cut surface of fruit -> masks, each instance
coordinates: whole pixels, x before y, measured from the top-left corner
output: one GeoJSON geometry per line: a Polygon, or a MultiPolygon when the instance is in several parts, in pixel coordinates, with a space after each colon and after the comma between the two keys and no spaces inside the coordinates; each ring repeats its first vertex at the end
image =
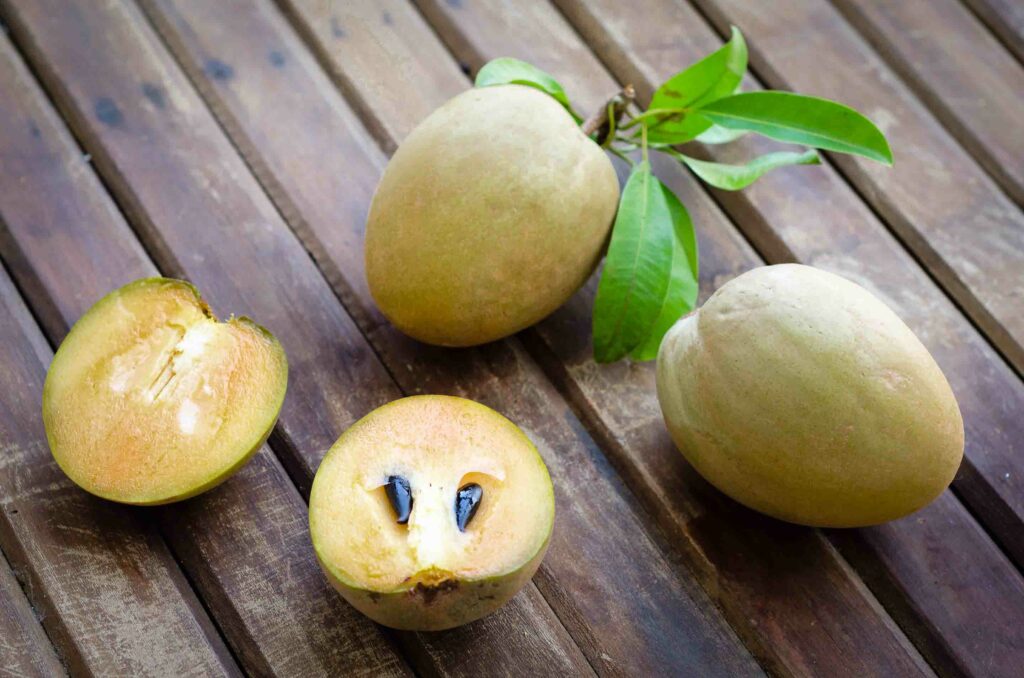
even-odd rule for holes
{"type": "Polygon", "coordinates": [[[445,396],[413,396],[385,405],[360,420],[339,438],[317,472],[310,499],[311,536],[319,559],[336,588],[354,605],[379,622],[401,628],[433,629],[454,626],[484,615],[509,599],[532,575],[546,550],[554,520],[553,488],[545,466],[534,446],[519,428],[493,410],[469,400],[445,396]]]}
{"type": "Polygon", "coordinates": [[[287,384],[287,361],[282,347],[269,332],[244,317],[218,322],[193,286],[177,279],[151,278],[133,282],[105,296],[76,323],[55,355],[44,386],[43,417],[50,448],[58,464],[77,485],[100,497],[131,504],[157,504],[188,498],[219,483],[244,464],[268,436],[280,411],[287,384]]]}

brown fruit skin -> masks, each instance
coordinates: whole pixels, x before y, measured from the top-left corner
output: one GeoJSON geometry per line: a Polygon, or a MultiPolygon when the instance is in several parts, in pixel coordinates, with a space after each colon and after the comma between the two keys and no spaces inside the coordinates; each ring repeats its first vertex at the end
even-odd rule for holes
{"type": "Polygon", "coordinates": [[[365,257],[369,289],[384,315],[404,333],[427,343],[449,346],[471,346],[499,339],[536,323],[562,305],[588,279],[600,259],[617,207],[619,192],[617,176],[605,152],[583,134],[569,114],[551,97],[528,86],[508,85],[469,90],[448,101],[413,130],[392,158],[375,193],[367,221],[365,257]]]}
{"type": "Polygon", "coordinates": [[[961,462],[964,445],[963,421],[952,390],[935,361],[914,334],[885,304],[861,287],[841,277],[806,266],[791,264],[759,268],[741,275],[718,290],[700,310],[680,320],[665,337],[658,356],[657,382],[659,399],[670,434],[688,461],[712,484],[742,504],[782,520],[811,526],[850,527],[878,524],[910,514],[934,500],[951,482],[961,462]]]}

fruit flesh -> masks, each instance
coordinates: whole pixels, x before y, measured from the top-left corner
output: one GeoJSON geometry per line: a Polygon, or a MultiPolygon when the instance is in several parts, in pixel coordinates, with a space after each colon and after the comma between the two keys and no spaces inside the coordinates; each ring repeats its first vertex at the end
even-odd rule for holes
{"type": "Polygon", "coordinates": [[[469,90],[440,107],[408,136],[389,163],[372,202],[366,232],[366,262],[369,287],[382,312],[403,332],[428,343],[452,346],[474,345],[502,338],[539,321],[564,303],[588,279],[600,258],[617,207],[619,191],[616,173],[604,152],[582,133],[569,114],[549,96],[530,87],[510,85],[469,90]]]}
{"type": "Polygon", "coordinates": [[[532,444],[516,426],[489,408],[457,397],[419,396],[401,399],[370,413],[346,432],[331,449],[317,473],[310,499],[310,530],[317,556],[332,582],[352,604],[378,622],[398,628],[432,630],[457,626],[489,613],[511,598],[531,577],[546,550],[553,523],[554,508],[553,491],[547,470],[532,444]],[[401,524],[386,491],[388,479],[397,476],[407,480],[412,492],[412,510],[406,525],[401,524]],[[460,532],[455,511],[458,490],[470,484],[479,485],[482,496],[474,516],[460,532]]]}
{"type": "Polygon", "coordinates": [[[287,363],[282,347],[267,331],[243,317],[219,323],[191,285],[177,280],[150,278],[126,285],[103,298],[76,323],[53,359],[44,388],[43,416],[50,448],[58,464],[73,481],[87,491],[110,500],[134,504],[159,504],[186,498],[218,484],[245,463],[270,433],[282,403],[287,382],[287,363]]]}
{"type": "Polygon", "coordinates": [[[955,398],[939,367],[916,337],[889,308],[864,289],[840,277],[805,266],[785,265],[757,268],[726,284],[697,312],[680,320],[664,339],[658,358],[658,395],[669,431],[683,454],[706,479],[739,502],[780,519],[815,526],[846,527],[876,524],[903,516],[928,504],[949,485],[961,461],[964,441],[963,423],[955,398]]]}

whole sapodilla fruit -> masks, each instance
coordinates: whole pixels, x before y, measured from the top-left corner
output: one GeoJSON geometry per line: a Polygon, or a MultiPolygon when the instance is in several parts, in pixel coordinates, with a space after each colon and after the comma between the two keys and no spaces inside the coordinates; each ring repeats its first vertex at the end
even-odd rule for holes
{"type": "Polygon", "coordinates": [[[533,444],[517,426],[490,408],[466,399],[446,396],[417,396],[400,399],[376,409],[348,429],[331,448],[317,472],[310,496],[310,532],[316,554],[331,583],[352,605],[378,623],[399,629],[440,630],[464,624],[490,613],[512,598],[534,575],[548,547],[554,519],[554,491],[545,465],[533,444]]]}
{"type": "Polygon", "coordinates": [[[957,402],[940,368],[910,329],[882,302],[861,287],[841,277],[811,267],[787,264],[753,269],[722,286],[700,310],[680,320],[665,337],[658,356],[657,381],[659,399],[670,434],[686,458],[707,480],[737,501],[782,520],[814,526],[849,527],[875,524],[902,517],[930,503],[950,484],[962,459],[965,432],[957,402]]]}
{"type": "Polygon", "coordinates": [[[287,386],[287,362],[283,348],[268,331],[243,316],[219,323],[193,286],[177,279],[147,278],[126,285],[105,296],[77,321],[54,356],[44,385],[42,415],[50,448],[59,466],[80,487],[100,497],[129,504],[161,504],[188,498],[220,483],[245,464],[270,433],[280,411],[287,386]]]}
{"type": "Polygon", "coordinates": [[[615,214],[619,193],[617,177],[604,151],[583,133],[568,112],[548,94],[526,86],[504,85],[469,90],[453,98],[425,119],[403,142],[387,166],[371,205],[366,232],[366,267],[370,291],[385,316],[404,333],[428,343],[450,346],[469,346],[496,340],[536,323],[559,307],[587,280],[598,262],[615,214]]]}

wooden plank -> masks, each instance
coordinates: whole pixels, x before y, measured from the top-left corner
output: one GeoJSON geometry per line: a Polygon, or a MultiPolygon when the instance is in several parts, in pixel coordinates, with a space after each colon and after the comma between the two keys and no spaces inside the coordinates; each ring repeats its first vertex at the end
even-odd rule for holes
{"type": "Polygon", "coordinates": [[[1017,0],[963,0],[972,9],[1001,40],[1008,50],[1014,53],[1019,61],[1024,62],[1024,5],[1017,0]]]}
{"type": "MultiPolygon", "coordinates": [[[[559,514],[552,546],[535,582],[597,671],[651,672],[681,670],[746,673],[757,669],[712,605],[673,568],[653,542],[618,479],[562,401],[515,341],[472,351],[448,351],[421,346],[399,335],[376,312],[363,283],[361,232],[372,189],[384,161],[380,152],[360,158],[353,149],[364,143],[338,136],[340,98],[268,2],[247,11],[242,3],[223,9],[167,1],[147,3],[171,44],[263,181],[364,329],[405,392],[454,392],[488,403],[524,426],[540,447],[554,478],[559,514]],[[206,65],[210,58],[228,59],[237,76],[228,83],[213,77],[206,65]],[[236,26],[229,36],[208,28],[219,24],[228,11],[236,26]],[[284,70],[266,57],[267,46],[284,49],[284,70]],[[348,182],[347,177],[358,170],[372,177],[369,182],[348,182]],[[309,157],[317,157],[316,171],[309,172],[309,157]],[[273,98],[261,93],[279,91],[273,98]]],[[[373,8],[379,21],[405,31],[408,17],[421,22],[407,7],[373,8]]],[[[514,629],[501,643],[524,634],[514,629]]]]}
{"type": "MultiPolygon", "coordinates": [[[[835,173],[824,167],[773,173],[742,193],[719,192],[716,196],[772,261],[804,261],[848,275],[875,290],[904,316],[929,344],[955,384],[969,427],[969,455],[998,449],[1013,457],[1022,435],[1014,414],[1024,403],[1005,408],[991,407],[1019,391],[1020,383],[835,173]]],[[[947,666],[943,637],[957,648],[959,659],[983,674],[985,652],[966,642],[960,629],[981,620],[992,623],[987,633],[1011,648],[1020,640],[1005,637],[1005,626],[1022,614],[1018,575],[955,500],[946,497],[923,514],[884,527],[856,532],[867,550],[856,559],[898,582],[886,590],[885,604],[891,609],[915,606],[916,617],[901,615],[901,623],[919,639],[926,637],[937,647],[929,655],[947,666]],[[993,573],[991,591],[974,589],[966,561],[993,573]],[[957,592],[961,602],[949,606],[932,591],[935,581],[943,582],[943,592],[957,592]]],[[[655,86],[682,66],[715,49],[720,43],[694,11],[683,3],[644,2],[626,7],[609,1],[593,0],[587,3],[562,1],[562,10],[622,80],[633,82],[644,101],[655,86]]],[[[637,391],[627,389],[635,368],[611,376],[620,382],[601,378],[608,371],[592,365],[587,345],[588,301],[555,317],[562,322],[541,324],[541,333],[560,360],[553,361],[580,398],[582,409],[615,411],[615,402],[632,401],[645,384],[633,378],[637,391]]],[[[659,421],[649,429],[631,428],[609,416],[608,435],[635,449],[653,438],[666,439],[659,421]]],[[[702,215],[695,215],[702,242],[702,267],[721,266],[719,253],[708,248],[718,239],[702,215]]],[[[566,68],[564,82],[572,92],[571,55],[577,51],[571,46],[540,65],[549,69],[566,68]]],[[[739,144],[741,154],[748,157],[766,150],[766,144],[739,144]]],[[[668,456],[649,475],[655,479],[667,476],[668,456]]],[[[504,33],[515,39],[511,20],[504,20],[504,33]]],[[[551,25],[544,18],[534,16],[530,25],[551,25]]],[[[509,48],[498,41],[495,51],[509,48]]],[[[717,159],[736,159],[726,153],[717,159]]],[[[482,39],[499,40],[492,33],[482,39]]]]}
{"type": "Polygon", "coordinates": [[[51,460],[38,410],[46,368],[52,354],[4,269],[0,271],[0,361],[0,392],[5,393],[0,413],[0,452],[0,544],[11,564],[18,570],[29,598],[72,674],[113,675],[172,674],[236,675],[236,669],[155,529],[140,512],[91,497],[74,486],[51,460]]]}
{"type": "MultiPolygon", "coordinates": [[[[651,515],[660,516],[663,529],[683,548],[684,554],[749,644],[773,672],[790,673],[887,670],[906,674],[920,668],[915,651],[906,649],[904,638],[818,532],[790,527],[753,515],[712,491],[685,466],[665,432],[655,396],[653,365],[595,366],[590,357],[589,330],[593,283],[540,328],[544,339],[570,348],[582,374],[570,378],[560,360],[545,360],[550,373],[570,394],[639,496],[646,497],[651,515]],[[842,619],[843,632],[835,625],[842,619]]],[[[569,27],[547,4],[522,2],[458,7],[422,2],[421,8],[465,62],[475,68],[497,54],[519,55],[557,73],[577,103],[596,108],[617,87],[569,27]]],[[[705,195],[677,169],[664,162],[657,169],[683,197],[696,221],[711,227],[709,239],[702,234],[705,292],[742,270],[756,264],[757,259],[705,195]]],[[[551,356],[534,333],[525,333],[538,356],[551,356]]],[[[413,84],[393,82],[392,87],[406,92],[413,84]]]]}
{"type": "MultiPolygon", "coordinates": [[[[1013,315],[1024,322],[1024,280],[1021,276],[1024,250],[1015,250],[1018,239],[1024,247],[1024,214],[993,193],[982,203],[948,202],[949,190],[972,192],[986,183],[955,157],[960,151],[921,107],[888,79],[865,81],[859,68],[886,69],[831,8],[812,3],[800,4],[785,0],[778,13],[818,26],[812,41],[818,41],[817,57],[821,73],[835,67],[836,79],[845,83],[841,89],[829,84],[822,90],[824,80],[790,57],[793,48],[759,42],[759,36],[776,40],[765,24],[769,19],[764,14],[749,15],[740,3],[728,4],[723,0],[720,6],[751,33],[751,43],[785,59],[787,68],[800,78],[793,88],[846,100],[862,111],[880,111],[878,97],[885,97],[887,111],[898,112],[899,121],[921,116],[920,124],[903,124],[889,131],[901,159],[888,178],[847,158],[836,160],[877,208],[876,199],[887,201],[906,213],[918,209],[921,228],[943,228],[966,244],[956,256],[975,260],[989,285],[1000,280],[1006,294],[1016,299],[1013,315]],[[928,157],[956,170],[924,176],[928,157]],[[987,247],[998,249],[1001,259],[974,259],[987,247]],[[867,174],[881,179],[877,187],[866,188],[867,174]],[[918,182],[911,186],[904,176],[919,173],[918,182]],[[1022,257],[1019,263],[1011,263],[1006,257],[1022,257]],[[956,185],[943,187],[948,180],[956,185]],[[832,36],[826,42],[820,35],[832,36]]],[[[1024,408],[1022,385],[989,354],[982,360],[977,353],[988,353],[983,346],[958,347],[952,337],[972,334],[966,331],[955,335],[931,324],[942,317],[927,300],[911,298],[896,305],[936,353],[939,362],[955,381],[957,395],[979,390],[977,398],[961,400],[971,431],[968,458],[956,485],[989,529],[1020,565],[1024,565],[1024,543],[1019,537],[1024,528],[1024,424],[1015,413],[1024,408]],[[928,323],[915,324],[915,315],[928,323]]],[[[941,283],[942,277],[929,257],[920,258],[941,283]]],[[[935,229],[926,235],[933,243],[944,238],[935,229]]],[[[880,266],[878,280],[891,276],[890,268],[880,266]]],[[[816,223],[822,213],[843,214],[831,206],[827,212],[817,212],[816,223]]],[[[893,297],[901,285],[886,286],[893,297]]],[[[964,299],[946,286],[954,298],[964,299]]],[[[778,79],[772,84],[790,85],[778,79]]],[[[911,243],[911,250],[922,251],[911,243]]]]}
{"type": "MultiPolygon", "coordinates": [[[[1024,388],[1013,373],[893,239],[845,182],[827,166],[773,173],[742,192],[716,192],[716,198],[772,262],[798,260],[831,269],[867,284],[888,301],[924,340],[946,372],[960,400],[968,430],[967,461],[957,482],[958,488],[1019,564],[1024,563],[1024,540],[1020,540],[1024,474],[1020,466],[1024,449],[1024,424],[1014,413],[1024,408],[1024,388]]],[[[656,0],[646,1],[639,12],[627,14],[607,1],[586,3],[564,0],[561,6],[622,79],[634,82],[642,98],[649,97],[655,86],[677,70],[714,49],[721,41],[709,31],[697,13],[687,5],[656,0]],[[688,32],[685,40],[678,40],[680,25],[688,32]]],[[[729,146],[704,148],[704,156],[728,162],[751,157],[774,148],[770,142],[748,139],[729,146]]],[[[759,86],[751,80],[747,89],[759,86]]]]}
{"type": "MultiPolygon", "coordinates": [[[[721,33],[732,23],[742,27],[750,43],[752,65],[768,86],[840,100],[867,114],[881,125],[892,143],[896,165],[891,168],[850,156],[833,156],[835,164],[1016,368],[1024,374],[1024,287],[1020,283],[1020,273],[1024,268],[1024,215],[913,95],[833,7],[823,0],[782,0],[769,12],[759,11],[743,0],[696,0],[721,33]],[[799,40],[792,39],[792,26],[814,27],[802,32],[799,40]]],[[[1022,509],[1024,494],[1019,484],[1010,504],[1022,509]]],[[[1015,482],[1024,483],[1024,474],[1018,474],[1015,482]]]]}
{"type": "MultiPolygon", "coordinates": [[[[212,493],[185,503],[156,510],[167,539],[203,595],[245,666],[254,674],[329,674],[344,664],[376,675],[401,672],[401,662],[372,624],[365,622],[334,594],[323,579],[309,545],[306,506],[270,452],[264,448],[242,473],[212,493]]],[[[16,276],[55,342],[61,340],[69,325],[105,292],[138,277],[156,275],[156,270],[70,136],[29,75],[4,42],[2,53],[7,58],[0,67],[0,157],[14,159],[0,175],[0,195],[5,225],[4,251],[8,253],[16,276]]]]}
{"type": "Polygon", "coordinates": [[[894,3],[881,0],[834,0],[834,4],[964,146],[1019,205],[1024,205],[1024,120],[1020,117],[1024,106],[1024,68],[958,0],[916,0],[894,3]]]}
{"type": "MultiPolygon", "coordinates": [[[[107,47],[84,61],[73,54],[54,59],[44,45],[35,47],[39,62],[50,68],[49,79],[89,147],[107,171],[110,184],[132,211],[165,270],[190,276],[215,304],[246,309],[275,331],[289,351],[293,375],[288,399],[316,405],[313,415],[324,421],[314,442],[303,443],[309,459],[294,461],[302,486],[309,487],[317,460],[340,430],[365,410],[400,394],[359,336],[304,251],[272,208],[186,81],[133,8],[120,7],[81,21],[73,15],[46,30],[55,41],[68,29],[107,47]],[[117,103],[122,125],[92,124],[92,93],[76,93],[75,66],[88,63],[104,74],[103,87],[117,103]],[[276,282],[264,272],[283,269],[276,282]],[[170,185],[176,193],[168,200],[161,195],[170,185]],[[189,154],[193,148],[201,149],[195,164],[189,154]],[[256,248],[245,251],[246,240],[256,240],[256,248]],[[178,209],[181,204],[195,204],[195,211],[178,209]],[[359,384],[361,392],[349,392],[351,383],[359,384]]],[[[324,674],[361,669],[371,673],[395,672],[395,658],[383,648],[377,630],[328,589],[309,548],[304,505],[264,452],[238,476],[211,494],[189,502],[189,529],[174,529],[181,552],[191,561],[211,560],[218,566],[196,572],[195,579],[234,638],[240,655],[254,673],[324,674]]],[[[497,653],[520,651],[526,667],[561,667],[567,674],[587,665],[549,610],[545,617],[539,593],[533,589],[486,623],[453,633],[448,644],[462,654],[429,647],[421,651],[423,673],[464,673],[487,666],[497,653]],[[513,641],[514,632],[534,626],[537,634],[513,641]]],[[[42,240],[32,243],[28,218],[22,236],[41,261],[56,254],[42,240]]],[[[126,237],[124,226],[102,233],[115,244],[126,237]]],[[[115,261],[94,262],[97,270],[116,265],[115,261]]],[[[19,30],[29,40],[34,23],[19,30]]],[[[285,410],[281,424],[293,424],[290,413],[285,410]]],[[[87,231],[93,223],[72,222],[87,231]]]]}
{"type": "Polygon", "coordinates": [[[13,676],[62,676],[67,675],[53,647],[47,638],[30,604],[26,598],[2,553],[0,553],[0,657],[2,661],[1,674],[13,676]]]}
{"type": "MultiPolygon", "coordinates": [[[[331,48],[336,56],[327,64],[333,72],[344,67],[355,82],[378,82],[381,78],[380,73],[365,73],[350,65],[355,63],[368,64],[376,63],[379,70],[390,73],[390,62],[385,62],[364,60],[360,61],[359,55],[355,53],[362,48],[357,45],[353,46],[349,41],[339,41],[331,48]]],[[[422,42],[424,35],[428,36],[415,13],[403,10],[401,5],[396,4],[388,9],[391,25],[395,27],[390,41],[394,42],[399,39],[410,39],[422,42]]],[[[405,111],[430,110],[430,97],[434,95],[432,89],[424,88],[420,91],[412,82],[390,82],[384,81],[380,92],[384,95],[391,91],[401,91],[406,102],[405,111]],[[414,98],[413,93],[419,95],[414,98]]],[[[338,9],[334,17],[335,23],[347,27],[355,25],[361,26],[359,32],[364,31],[362,27],[368,20],[369,13],[360,13],[360,9],[350,7],[347,14],[338,9]]],[[[314,17],[306,31],[314,35],[334,35],[323,28],[330,25],[330,17],[314,17]]],[[[408,129],[412,113],[393,120],[380,121],[377,129],[408,129]]],[[[234,117],[251,120],[257,117],[247,109],[244,113],[236,113],[234,117]]],[[[381,44],[378,36],[376,43],[379,49],[386,51],[390,47],[390,43],[381,44]]],[[[276,167],[281,166],[283,161],[279,156],[275,162],[267,162],[264,164],[276,167]]],[[[837,587],[841,592],[838,597],[850,590],[848,585],[845,592],[842,586],[836,587],[829,586],[829,591],[837,587]]],[[[458,88],[453,87],[447,94],[464,89],[465,80],[458,88]]],[[[458,71],[453,68],[453,80],[457,77],[458,71]]],[[[871,625],[877,625],[877,620],[872,616],[871,625]]],[[[385,146],[394,147],[393,140],[390,144],[385,141],[385,146]]],[[[282,169],[282,174],[291,174],[295,168],[291,172],[282,169]]],[[[855,598],[859,596],[859,590],[853,593],[855,598]]],[[[299,8],[299,13],[306,10],[310,8],[299,8]]],[[[380,20],[379,25],[388,25],[384,21],[380,20]]],[[[220,96],[231,97],[229,93],[220,96]]],[[[207,20],[207,24],[216,23],[207,20]]],[[[294,83],[296,79],[292,78],[290,82],[294,83]]],[[[367,91],[363,96],[370,96],[367,91]]],[[[293,138],[289,145],[294,145],[293,138]]],[[[266,82],[264,88],[270,85],[266,82]]],[[[447,93],[441,93],[442,98],[447,93]]],[[[252,33],[251,29],[245,33],[252,33]]],[[[305,97],[306,101],[312,97],[305,97]]],[[[326,212],[323,217],[328,218],[326,212]]],[[[329,156],[334,157],[332,152],[329,156]]]]}

